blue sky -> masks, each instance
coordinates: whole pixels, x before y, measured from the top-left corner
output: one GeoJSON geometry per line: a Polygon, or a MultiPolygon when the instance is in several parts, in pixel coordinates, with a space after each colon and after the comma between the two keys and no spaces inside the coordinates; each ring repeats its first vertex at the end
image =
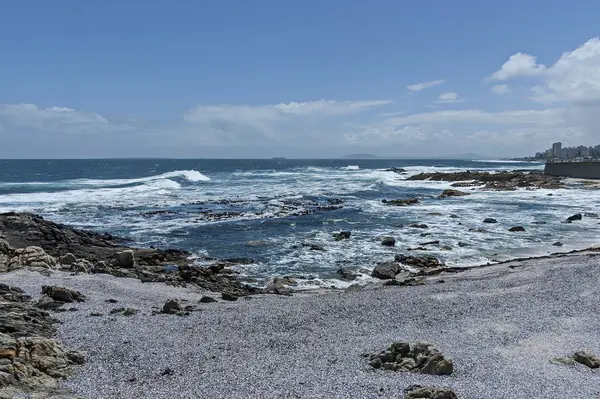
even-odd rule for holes
{"type": "Polygon", "coordinates": [[[492,156],[525,155],[547,147],[557,139],[569,144],[599,144],[600,79],[599,2],[531,1],[484,2],[480,1],[277,1],[65,1],[45,2],[25,0],[5,3],[0,18],[0,157],[105,157],[118,156],[217,157],[333,157],[360,152],[404,156],[431,156],[475,152],[492,156]]]}

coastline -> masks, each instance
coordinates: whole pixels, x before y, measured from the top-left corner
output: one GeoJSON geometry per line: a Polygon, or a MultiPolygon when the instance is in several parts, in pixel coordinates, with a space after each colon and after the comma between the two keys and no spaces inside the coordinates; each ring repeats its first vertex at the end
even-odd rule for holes
{"type": "Polygon", "coordinates": [[[55,273],[48,277],[24,269],[3,275],[5,282],[20,286],[35,296],[41,284],[57,284],[84,292],[90,299],[77,305],[78,311],[59,313],[58,340],[68,346],[86,352],[86,362],[61,386],[87,398],[119,398],[139,396],[157,398],[222,397],[234,398],[253,397],[276,398],[286,397],[397,398],[407,386],[415,383],[453,388],[463,398],[589,398],[599,395],[600,374],[584,367],[552,364],[550,360],[583,348],[599,353],[600,323],[595,316],[599,309],[600,253],[582,253],[510,262],[429,277],[424,285],[380,287],[348,293],[336,292],[291,296],[257,295],[246,300],[201,304],[196,303],[206,292],[189,287],[175,287],[106,275],[55,273]],[[382,349],[395,340],[430,341],[453,359],[456,372],[451,376],[435,376],[370,370],[361,354],[382,349]],[[153,313],[151,309],[172,298],[184,299],[200,309],[185,317],[153,313]],[[108,312],[117,306],[136,307],[140,312],[128,317],[108,312]],[[108,298],[118,300],[114,305],[104,301],[108,298]],[[104,313],[98,317],[88,316],[92,312],[104,313]],[[174,372],[162,375],[168,369],[174,372]]]}

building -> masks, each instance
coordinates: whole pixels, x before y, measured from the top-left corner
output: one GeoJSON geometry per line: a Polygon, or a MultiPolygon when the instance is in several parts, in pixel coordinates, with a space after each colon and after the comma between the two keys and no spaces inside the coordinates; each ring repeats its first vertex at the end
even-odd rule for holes
{"type": "Polygon", "coordinates": [[[552,144],[552,156],[555,158],[561,158],[562,154],[561,155],[562,149],[562,144],[561,142],[557,142],[552,144]]]}

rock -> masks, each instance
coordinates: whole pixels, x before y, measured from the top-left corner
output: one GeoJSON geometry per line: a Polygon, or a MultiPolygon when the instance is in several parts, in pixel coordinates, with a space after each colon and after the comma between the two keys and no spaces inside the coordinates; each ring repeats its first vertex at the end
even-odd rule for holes
{"type": "Polygon", "coordinates": [[[369,361],[369,365],[374,368],[383,368],[396,371],[411,371],[425,374],[442,375],[450,375],[453,371],[453,364],[451,360],[443,356],[437,348],[427,343],[420,343],[410,344],[401,342],[395,342],[386,349],[377,354],[367,355],[369,361]]]}
{"type": "Polygon", "coordinates": [[[599,218],[599,215],[596,213],[587,212],[582,215],[585,217],[597,219],[599,218]]]}
{"type": "Polygon", "coordinates": [[[410,198],[408,199],[398,199],[390,200],[384,199],[383,198],[382,203],[386,205],[397,206],[404,206],[413,205],[419,203],[419,200],[416,198],[410,198]]]}
{"type": "Polygon", "coordinates": [[[362,285],[358,284],[352,284],[343,291],[346,293],[351,293],[360,291],[364,288],[362,285]]]}
{"type": "Polygon", "coordinates": [[[89,316],[94,317],[99,317],[103,316],[103,313],[99,312],[91,312],[89,315],[89,316]]]}
{"type": "Polygon", "coordinates": [[[183,310],[178,300],[171,299],[166,301],[162,308],[161,313],[168,314],[174,314],[179,312],[183,310]]]}
{"type": "Polygon", "coordinates": [[[199,299],[199,303],[213,303],[218,302],[217,300],[211,297],[207,296],[202,296],[200,300],[199,299]]]}
{"type": "Polygon", "coordinates": [[[124,250],[126,251],[117,252],[115,255],[115,266],[117,266],[123,268],[133,268],[135,263],[133,250],[124,250]]]}
{"type": "Polygon", "coordinates": [[[371,276],[376,278],[383,279],[395,279],[393,278],[404,269],[398,264],[394,262],[386,262],[377,264],[371,273],[371,276]]]}
{"type": "Polygon", "coordinates": [[[77,260],[75,256],[71,253],[67,253],[61,257],[59,261],[61,265],[70,265],[76,262],[77,260]]]}
{"type": "Polygon", "coordinates": [[[120,314],[124,316],[130,316],[134,315],[139,312],[139,310],[134,308],[130,308],[120,307],[121,308],[117,308],[110,310],[109,314],[120,314]]]}
{"type": "Polygon", "coordinates": [[[290,294],[292,290],[288,287],[286,286],[287,280],[280,277],[277,277],[272,280],[272,282],[266,287],[265,291],[268,293],[280,295],[290,295],[290,294]]]}
{"type": "Polygon", "coordinates": [[[56,267],[57,264],[56,259],[46,253],[42,248],[34,246],[30,246],[25,248],[20,248],[12,250],[12,257],[8,261],[8,270],[14,270],[25,267],[48,269],[52,269],[56,267]]]}
{"type": "Polygon", "coordinates": [[[384,171],[390,172],[399,173],[405,173],[406,171],[405,169],[397,167],[392,167],[387,169],[384,171]]]}
{"type": "Polygon", "coordinates": [[[465,247],[469,247],[470,245],[470,244],[463,242],[458,242],[458,244],[457,245],[462,248],[465,247]]]}
{"type": "Polygon", "coordinates": [[[559,241],[554,243],[551,245],[558,247],[562,247],[563,245],[563,243],[559,241]]]}
{"type": "Polygon", "coordinates": [[[422,242],[424,243],[419,243],[420,246],[435,245],[437,245],[441,242],[438,240],[432,240],[434,241],[422,242]]]}
{"type": "Polygon", "coordinates": [[[582,220],[582,214],[578,213],[579,214],[575,214],[567,218],[567,222],[570,222],[582,220]]]}
{"type": "Polygon", "coordinates": [[[404,390],[404,399],[459,399],[455,392],[451,389],[447,388],[425,387],[418,385],[414,385],[409,387],[404,390]]]}
{"type": "Polygon", "coordinates": [[[451,189],[447,189],[443,191],[443,193],[437,198],[457,197],[471,195],[468,193],[457,190],[451,189]]]}
{"type": "Polygon", "coordinates": [[[514,226],[509,229],[510,232],[525,232],[525,228],[522,226],[514,226]]]}
{"type": "Polygon", "coordinates": [[[55,310],[63,306],[65,302],[59,302],[54,300],[50,297],[46,295],[44,295],[36,302],[36,306],[41,309],[50,310],[55,310]]]}
{"type": "Polygon", "coordinates": [[[315,244],[309,243],[301,243],[302,247],[308,247],[310,250],[315,251],[325,251],[325,249],[323,246],[315,244]]]}
{"type": "Polygon", "coordinates": [[[428,227],[428,225],[427,224],[423,224],[413,223],[414,224],[410,224],[411,229],[412,228],[427,229],[428,227]]]}
{"type": "Polygon", "coordinates": [[[434,257],[428,256],[405,256],[400,254],[395,256],[395,261],[410,266],[421,269],[426,268],[443,268],[444,264],[438,259],[434,257]]]}
{"type": "Polygon", "coordinates": [[[384,237],[381,242],[382,245],[390,247],[395,246],[396,242],[395,238],[393,237],[384,237]]]}
{"type": "Polygon", "coordinates": [[[483,185],[485,190],[512,191],[521,188],[543,188],[548,189],[563,188],[564,184],[559,177],[546,176],[541,172],[527,171],[529,172],[515,171],[505,171],[493,173],[488,172],[468,171],[463,172],[444,172],[422,173],[408,177],[407,180],[421,180],[444,181],[454,182],[452,187],[466,187],[479,186],[483,185]]]}
{"type": "Polygon", "coordinates": [[[541,225],[545,225],[548,223],[545,221],[535,221],[533,222],[532,223],[532,224],[541,225]]]}
{"type": "Polygon", "coordinates": [[[64,287],[52,286],[42,286],[42,294],[44,294],[56,301],[63,302],[75,302],[73,301],[81,302],[85,301],[86,297],[81,293],[64,287]]]}
{"type": "Polygon", "coordinates": [[[355,280],[359,275],[357,274],[351,269],[343,267],[337,270],[336,273],[341,280],[350,281],[355,280]]]}
{"type": "Polygon", "coordinates": [[[175,374],[175,371],[172,369],[168,367],[164,369],[163,369],[160,374],[162,376],[171,376],[175,374]]]}
{"type": "Polygon", "coordinates": [[[578,351],[580,352],[576,352],[573,356],[573,359],[577,362],[586,366],[593,369],[600,368],[600,358],[592,354],[582,351],[578,351]]]}
{"type": "Polygon", "coordinates": [[[574,365],[579,364],[571,357],[558,357],[550,360],[550,363],[562,365],[574,365]]]}
{"type": "Polygon", "coordinates": [[[237,295],[225,292],[224,291],[221,295],[221,296],[223,300],[232,301],[237,301],[239,297],[237,295]]]}
{"type": "Polygon", "coordinates": [[[334,233],[333,236],[336,241],[346,240],[344,239],[350,239],[351,235],[351,232],[349,231],[340,231],[342,232],[334,233]]]}
{"type": "Polygon", "coordinates": [[[483,224],[484,223],[492,224],[497,223],[497,220],[493,218],[486,218],[483,220],[483,224]]]}

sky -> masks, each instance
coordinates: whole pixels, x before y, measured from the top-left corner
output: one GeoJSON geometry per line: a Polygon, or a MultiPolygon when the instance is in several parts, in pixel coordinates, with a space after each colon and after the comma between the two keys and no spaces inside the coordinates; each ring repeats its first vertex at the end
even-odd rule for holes
{"type": "Polygon", "coordinates": [[[550,147],[555,140],[566,145],[600,145],[600,1],[537,0],[492,2],[477,0],[440,1],[354,0],[315,0],[291,1],[269,0],[172,1],[160,0],[67,0],[45,1],[23,0],[3,3],[0,15],[0,158],[97,158],[112,157],[249,158],[283,156],[293,158],[331,158],[357,153],[416,158],[471,153],[492,157],[527,156],[550,147]]]}

